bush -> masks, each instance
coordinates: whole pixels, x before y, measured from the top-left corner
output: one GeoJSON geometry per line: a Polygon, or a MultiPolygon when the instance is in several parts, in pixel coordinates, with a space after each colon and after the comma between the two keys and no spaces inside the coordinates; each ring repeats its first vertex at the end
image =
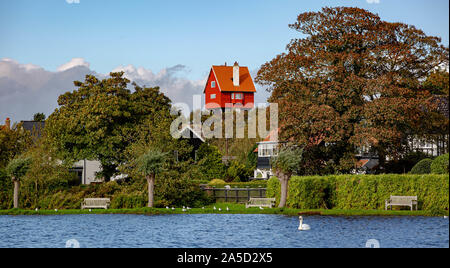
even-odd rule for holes
{"type": "Polygon", "coordinates": [[[210,179],[222,179],[226,173],[226,167],[222,161],[222,156],[218,148],[214,146],[211,146],[205,143],[203,143],[200,147],[197,153],[199,170],[204,179],[212,180],[210,179]]]}
{"type": "MultiPolygon", "coordinates": [[[[392,195],[405,195],[418,196],[419,205],[419,209],[428,211],[437,210],[449,210],[449,175],[401,175],[389,174],[387,175],[349,175],[314,177],[293,177],[290,181],[287,205],[291,207],[305,209],[319,209],[324,208],[365,210],[370,209],[376,209],[383,210],[385,207],[385,201],[392,195]]],[[[274,197],[279,199],[279,181],[275,178],[271,178],[268,183],[267,197],[274,197]]]]}
{"type": "Polygon", "coordinates": [[[405,174],[411,171],[414,166],[420,161],[424,159],[429,158],[430,156],[422,152],[411,152],[402,158],[398,160],[394,160],[390,161],[385,164],[385,168],[382,173],[391,174],[405,174]]]}
{"type": "Polygon", "coordinates": [[[248,181],[249,178],[253,169],[249,169],[247,166],[236,161],[232,161],[232,162],[228,169],[227,170],[227,181],[242,182],[248,181]]]}
{"type": "Polygon", "coordinates": [[[223,180],[219,179],[214,179],[207,184],[212,185],[216,185],[225,184],[227,183],[223,180]]]}
{"type": "Polygon", "coordinates": [[[431,165],[431,173],[436,174],[449,174],[449,154],[445,154],[436,158],[431,165]]]}
{"type": "Polygon", "coordinates": [[[431,172],[431,165],[433,161],[432,159],[428,159],[428,158],[420,161],[411,169],[410,173],[413,174],[430,174],[431,172]]]}

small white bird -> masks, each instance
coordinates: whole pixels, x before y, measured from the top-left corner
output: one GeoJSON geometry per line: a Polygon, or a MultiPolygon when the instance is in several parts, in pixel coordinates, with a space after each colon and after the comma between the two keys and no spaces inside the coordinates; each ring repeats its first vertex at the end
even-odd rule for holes
{"type": "Polygon", "coordinates": [[[230,211],[229,207],[227,207],[226,210],[229,211],[230,211]]]}
{"type": "Polygon", "coordinates": [[[59,209],[55,209],[55,212],[59,211],[57,210],[59,209]]]}
{"type": "Polygon", "coordinates": [[[35,211],[38,211],[38,208],[36,208],[35,211]]]}
{"type": "Polygon", "coordinates": [[[214,208],[212,209],[216,210],[218,209],[214,206],[214,208]]]}
{"type": "Polygon", "coordinates": [[[206,207],[202,207],[202,210],[206,209],[204,208],[206,207]]]}
{"type": "Polygon", "coordinates": [[[444,216],[444,219],[448,219],[448,216],[444,216]]]}
{"type": "Polygon", "coordinates": [[[93,211],[91,210],[93,209],[89,209],[89,212],[93,211]]]}
{"type": "Polygon", "coordinates": [[[264,210],[265,209],[260,206],[259,208],[260,210],[264,210]]]}
{"type": "Polygon", "coordinates": [[[183,209],[186,209],[185,205],[184,207],[183,205],[183,209]]]}
{"type": "Polygon", "coordinates": [[[305,224],[303,224],[303,217],[301,216],[299,217],[300,223],[298,229],[298,230],[303,231],[307,231],[311,229],[309,225],[305,224]]]}
{"type": "Polygon", "coordinates": [[[181,210],[184,212],[188,211],[184,208],[181,210]]]}
{"type": "Polygon", "coordinates": [[[174,206],[173,208],[172,206],[172,210],[175,210],[174,206]]]}
{"type": "Polygon", "coordinates": [[[219,211],[222,211],[221,207],[220,209],[219,207],[219,211]]]}
{"type": "Polygon", "coordinates": [[[170,210],[170,208],[166,206],[167,211],[169,208],[170,210]]]}
{"type": "Polygon", "coordinates": [[[187,210],[191,210],[191,208],[189,207],[187,207],[187,210]]]}

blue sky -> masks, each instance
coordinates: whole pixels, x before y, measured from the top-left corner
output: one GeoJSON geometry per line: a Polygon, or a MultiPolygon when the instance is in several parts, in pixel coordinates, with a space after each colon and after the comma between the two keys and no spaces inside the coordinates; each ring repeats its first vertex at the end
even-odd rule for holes
{"type": "Polygon", "coordinates": [[[179,64],[187,66],[187,76],[191,79],[202,79],[213,64],[232,63],[236,60],[253,70],[283,51],[289,40],[298,35],[286,26],[294,21],[298,14],[307,11],[316,11],[325,6],[358,6],[379,14],[386,21],[397,21],[413,24],[424,30],[427,34],[441,36],[444,44],[449,45],[449,0],[379,0],[378,4],[370,4],[365,0],[328,1],[312,0],[242,0],[238,1],[168,0],[80,0],[79,4],[70,4],[63,0],[0,0],[0,58],[11,58],[21,63],[33,63],[53,72],[59,66],[73,58],[80,57],[89,62],[91,69],[101,73],[107,73],[118,66],[131,64],[156,71],[179,64]]]}
{"type": "MultiPolygon", "coordinates": [[[[0,0],[0,125],[7,116],[16,121],[31,119],[33,113],[42,112],[49,116],[57,106],[57,97],[65,92],[74,90],[73,80],[83,80],[86,74],[91,73],[102,77],[112,71],[125,71],[125,76],[141,85],[158,86],[175,103],[179,102],[192,103],[193,94],[202,94],[210,66],[225,63],[232,64],[236,61],[249,68],[254,76],[261,65],[283,52],[291,39],[300,34],[288,28],[288,24],[295,22],[297,15],[309,11],[318,11],[325,6],[358,6],[379,14],[383,20],[413,24],[430,35],[442,37],[444,46],[449,44],[449,0],[353,0],[338,1],[318,0],[228,0],[224,1],[208,0],[0,0]]],[[[255,98],[255,103],[265,103],[269,93],[259,88],[255,98]]]]}

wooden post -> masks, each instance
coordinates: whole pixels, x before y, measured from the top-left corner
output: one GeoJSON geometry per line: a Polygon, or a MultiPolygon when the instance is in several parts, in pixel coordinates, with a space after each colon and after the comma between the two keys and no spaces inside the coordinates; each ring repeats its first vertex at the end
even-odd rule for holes
{"type": "Polygon", "coordinates": [[[225,189],[225,203],[227,203],[228,199],[228,189],[225,189]]]}

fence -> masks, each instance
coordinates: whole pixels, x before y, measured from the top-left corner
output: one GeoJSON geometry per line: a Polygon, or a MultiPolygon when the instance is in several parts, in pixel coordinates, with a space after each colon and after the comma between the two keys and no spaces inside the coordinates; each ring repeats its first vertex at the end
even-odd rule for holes
{"type": "Polygon", "coordinates": [[[252,198],[265,198],[267,189],[265,188],[229,188],[231,189],[223,188],[213,188],[209,187],[202,189],[210,195],[218,202],[228,202],[243,203],[247,202],[252,198]]]}

